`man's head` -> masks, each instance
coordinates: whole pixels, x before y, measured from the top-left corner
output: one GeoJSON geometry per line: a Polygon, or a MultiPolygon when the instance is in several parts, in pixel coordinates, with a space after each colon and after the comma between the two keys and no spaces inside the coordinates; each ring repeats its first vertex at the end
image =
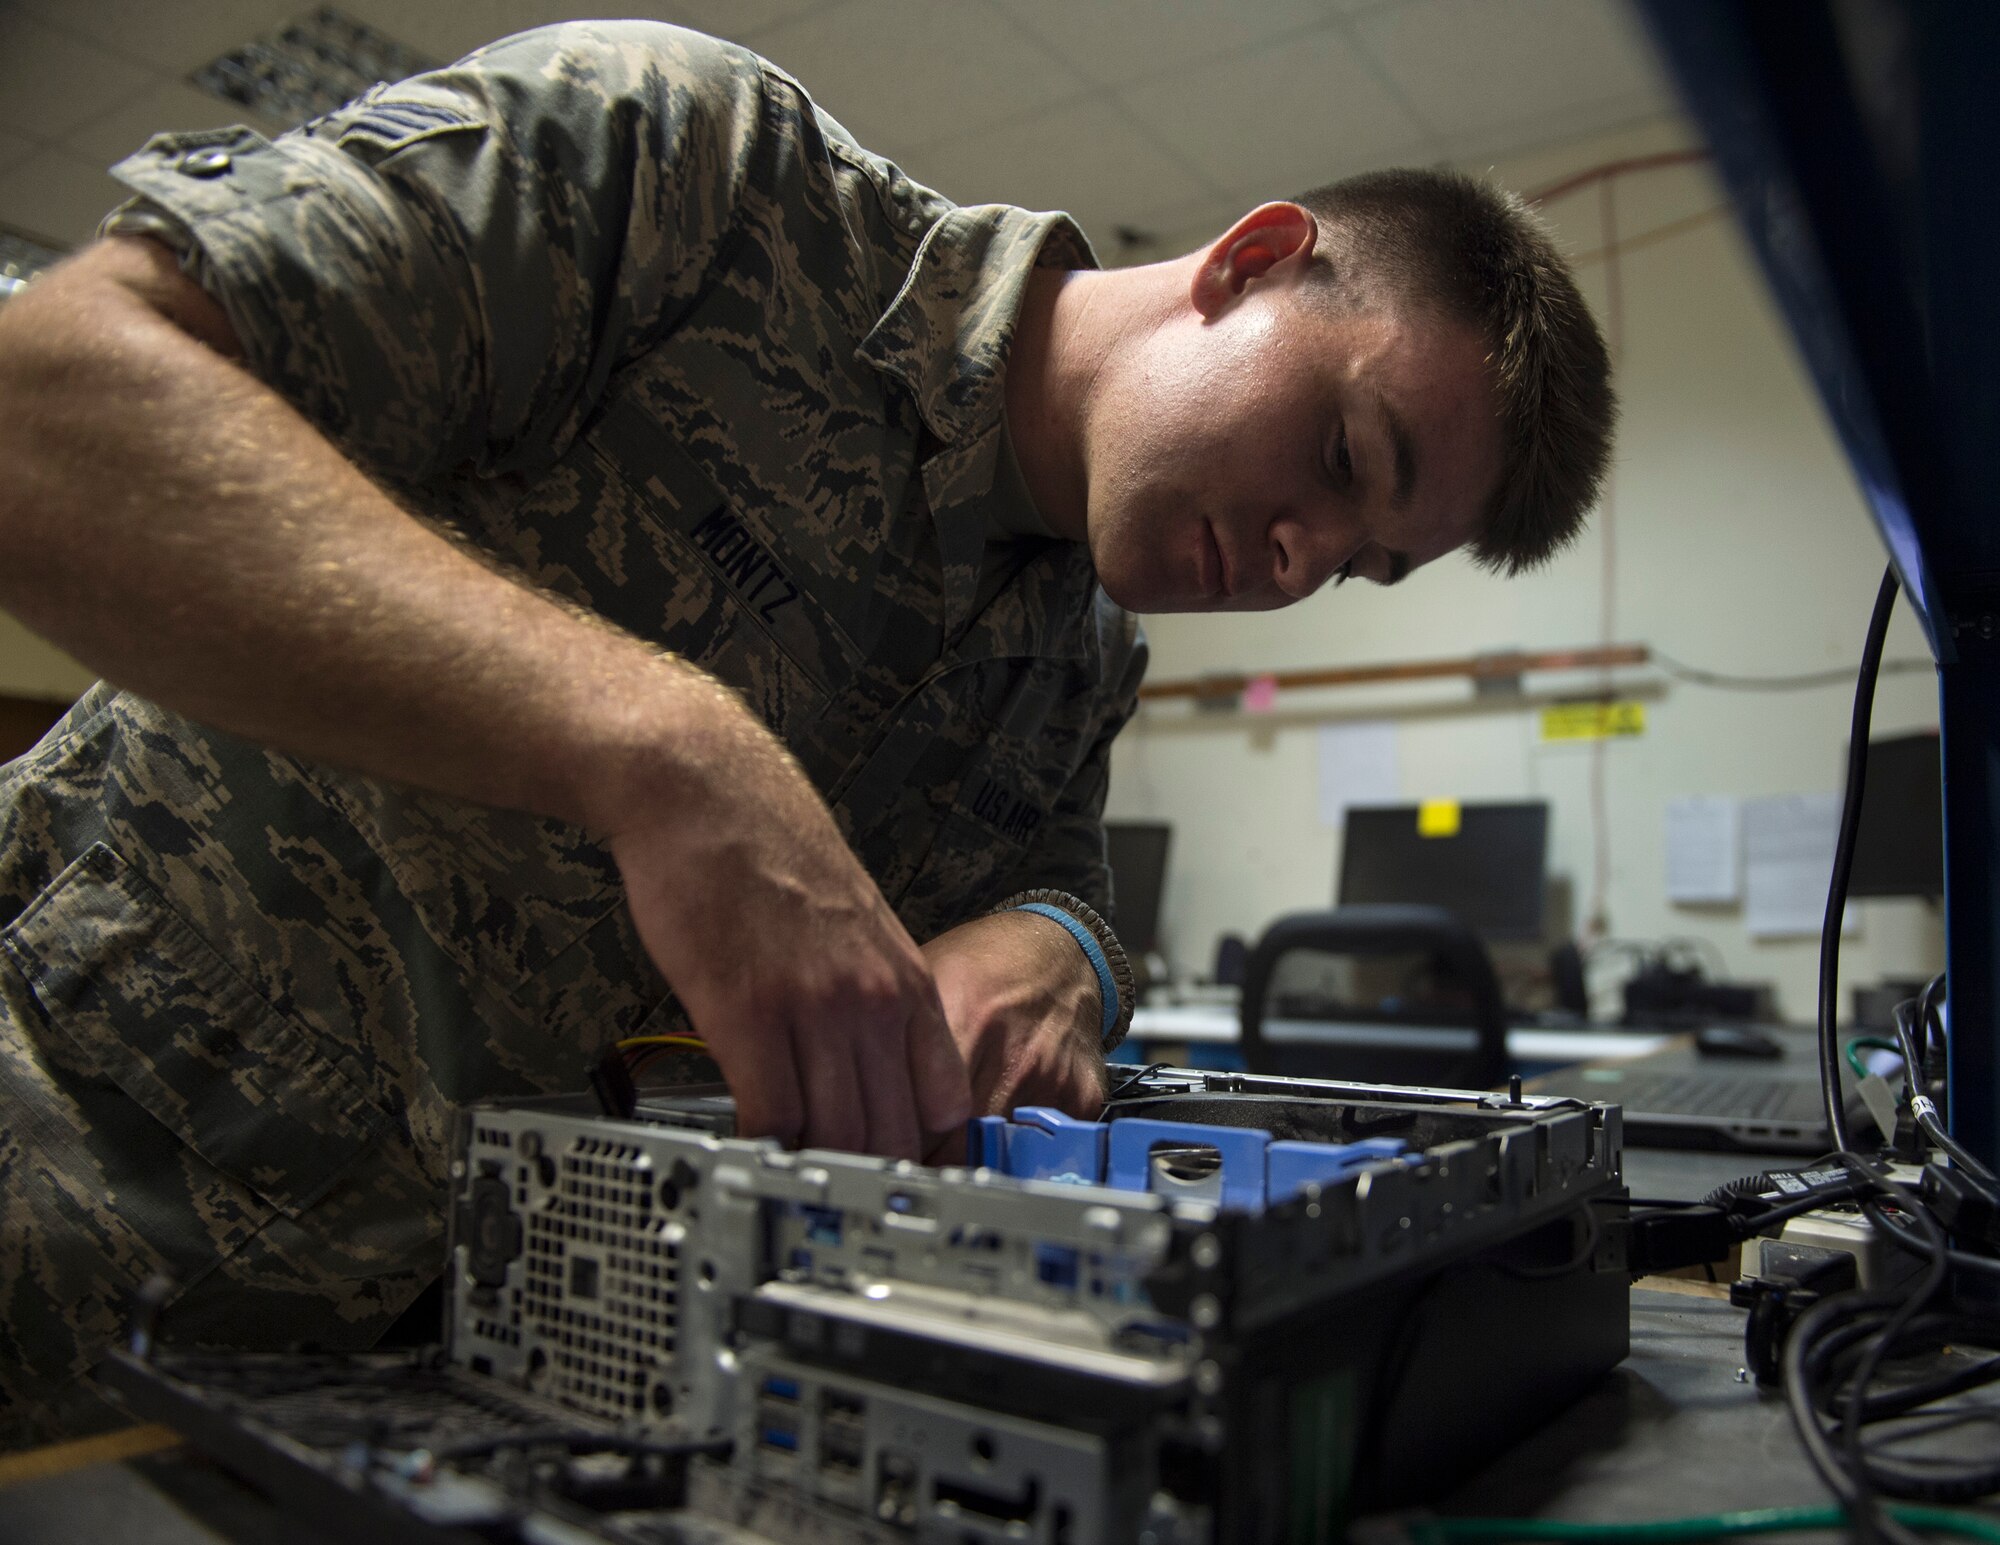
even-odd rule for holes
{"type": "Polygon", "coordinates": [[[1364,175],[1251,211],[1206,250],[1161,266],[1154,302],[1096,369],[1083,411],[1081,464],[1087,537],[1105,589],[1133,610],[1265,609],[1290,603],[1337,575],[1393,583],[1415,567],[1464,546],[1484,565],[1512,574],[1541,563],[1575,536],[1596,496],[1608,459],[1614,409],[1605,345],[1548,233],[1518,199],[1453,172],[1399,171],[1364,175]]]}

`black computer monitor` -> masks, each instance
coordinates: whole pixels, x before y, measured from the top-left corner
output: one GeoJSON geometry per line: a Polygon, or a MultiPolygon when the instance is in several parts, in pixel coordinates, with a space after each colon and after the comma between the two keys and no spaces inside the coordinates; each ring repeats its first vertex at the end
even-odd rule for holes
{"type": "Polygon", "coordinates": [[[1942,896],[1944,885],[1940,740],[1936,732],[1871,740],[1867,746],[1865,787],[1850,876],[1850,897],[1942,896]]]}
{"type": "Polygon", "coordinates": [[[1113,880],[1113,914],[1111,924],[1128,955],[1138,957],[1158,949],[1158,925],[1171,829],[1166,823],[1106,822],[1107,858],[1113,880]]]}
{"type": "Polygon", "coordinates": [[[1540,940],[1543,928],[1548,804],[1540,802],[1459,804],[1456,821],[1433,821],[1434,836],[1420,826],[1418,805],[1348,809],[1337,897],[1339,904],[1388,903],[1436,905],[1448,909],[1485,940],[1540,940]]]}

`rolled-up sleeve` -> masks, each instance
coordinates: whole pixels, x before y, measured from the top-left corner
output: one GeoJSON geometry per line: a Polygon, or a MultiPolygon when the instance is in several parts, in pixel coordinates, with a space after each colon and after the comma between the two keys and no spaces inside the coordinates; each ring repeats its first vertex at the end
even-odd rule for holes
{"type": "Polygon", "coordinates": [[[190,271],[230,317],[248,365],[363,466],[396,483],[452,471],[523,472],[547,464],[567,446],[618,366],[644,349],[699,293],[727,244],[760,155],[763,73],[755,55],[698,34],[655,23],[576,23],[542,29],[500,42],[447,69],[381,88],[273,143],[244,128],[159,136],[112,170],[141,197],[107,221],[106,230],[173,228],[190,271]]]}

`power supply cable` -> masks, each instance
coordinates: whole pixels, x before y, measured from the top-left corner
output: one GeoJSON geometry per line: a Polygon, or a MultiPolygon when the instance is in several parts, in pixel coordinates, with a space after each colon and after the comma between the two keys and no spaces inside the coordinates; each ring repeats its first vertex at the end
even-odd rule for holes
{"type": "MultiPolygon", "coordinates": [[[[1841,1449],[1846,1469],[1855,1489],[1855,1501],[1850,1511],[1864,1540],[1881,1537],[1914,1542],[1914,1533],[1879,1512],[1876,1476],[1871,1469],[1863,1442],[1863,1420],[1869,1389],[1890,1349],[1898,1345],[1914,1317],[1937,1296],[1949,1276],[1948,1248],[1942,1227],[1920,1205],[1913,1194],[1891,1186],[1896,1195],[1912,1207],[1924,1233],[1929,1263],[1915,1290],[1902,1295],[1878,1333],[1861,1340],[1860,1358],[1852,1373],[1852,1392],[1839,1414],[1841,1449]]],[[[1864,1213],[1880,1226],[1881,1206],[1872,1200],[1863,1202],[1864,1213]]]]}
{"type": "Polygon", "coordinates": [[[1837,1149],[1851,1152],[1854,1146],[1843,1100],[1839,1070],[1840,1052],[1836,1033],[1838,967],[1840,934],[1865,786],[1866,750],[1875,687],[1890,615],[1899,589],[1893,565],[1886,568],[1878,591],[1857,672],[1845,791],[1821,940],[1818,992],[1818,1021],[1822,1096],[1837,1149]]]}
{"type": "MultiPolygon", "coordinates": [[[[2000,1258],[1979,1255],[1953,1248],[1947,1250],[1947,1256],[1954,1267],[1967,1272],[2000,1278],[2000,1258]]],[[[1923,1254],[1926,1249],[1922,1241],[1896,1221],[1893,1215],[1888,1215],[1886,1233],[1890,1240],[1912,1253],[1923,1254]]]]}
{"type": "Polygon", "coordinates": [[[1140,1066],[1130,1071],[1106,1092],[1106,1102],[1116,1101],[1141,1084],[1153,1074],[1169,1068],[1174,1064],[1166,1062],[1157,1062],[1140,1066]]]}
{"type": "MultiPolygon", "coordinates": [[[[1650,646],[1650,661],[1671,677],[1689,684],[1724,690],[1753,691],[1787,691],[1819,688],[1850,683],[1855,679],[1855,668],[1839,667],[1802,673],[1760,674],[1723,673],[1687,665],[1654,646],[1650,646]]],[[[1881,662],[1879,672],[1885,675],[1935,670],[1935,663],[1927,657],[1906,657],[1881,662]]]]}

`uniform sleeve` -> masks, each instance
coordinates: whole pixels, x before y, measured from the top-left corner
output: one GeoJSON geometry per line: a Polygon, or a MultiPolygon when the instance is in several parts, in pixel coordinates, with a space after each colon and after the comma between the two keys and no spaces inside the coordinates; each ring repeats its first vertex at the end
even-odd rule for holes
{"type": "Polygon", "coordinates": [[[273,144],[244,128],[157,137],[113,171],[142,197],[119,216],[177,227],[187,268],[229,315],[253,369],[366,468],[399,483],[465,467],[488,473],[530,471],[562,453],[617,368],[675,322],[725,251],[763,147],[763,73],[754,54],[676,27],[636,22],[565,24],[505,39],[450,68],[376,90],[273,144]]]}
{"type": "Polygon", "coordinates": [[[998,892],[1004,896],[1030,889],[1051,888],[1077,895],[1108,920],[1115,918],[1102,815],[1107,793],[1111,744],[1136,710],[1138,692],[1148,662],[1148,645],[1135,619],[1098,594],[1098,623],[1104,651],[1107,710],[1098,734],[1076,773],[1071,777],[1038,832],[1033,849],[998,892]]]}

